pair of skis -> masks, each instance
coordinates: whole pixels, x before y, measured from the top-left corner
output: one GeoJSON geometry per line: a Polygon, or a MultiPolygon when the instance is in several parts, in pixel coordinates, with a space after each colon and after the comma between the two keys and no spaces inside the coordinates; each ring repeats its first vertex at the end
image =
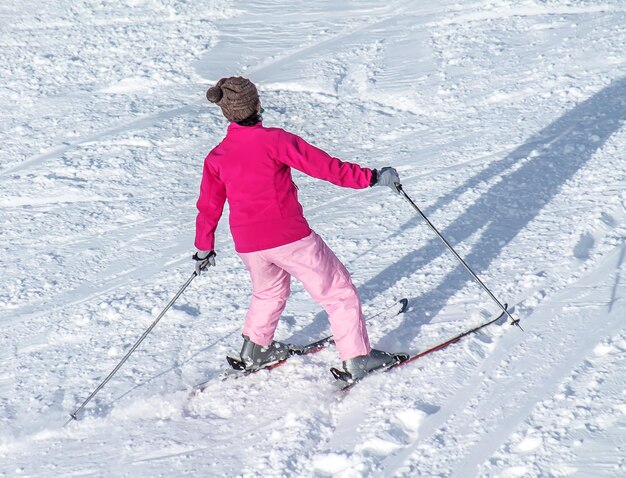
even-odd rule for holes
{"type": "MultiPolygon", "coordinates": [[[[291,356],[286,359],[277,362],[266,364],[264,366],[254,369],[247,369],[242,361],[238,358],[227,356],[226,358],[230,368],[226,369],[222,375],[221,379],[237,378],[249,375],[264,370],[271,370],[285,363],[290,357],[298,355],[308,355],[318,352],[327,347],[334,344],[334,339],[331,334],[326,337],[302,346],[292,346],[290,349],[291,356]]],[[[403,298],[388,307],[373,315],[366,318],[366,323],[377,318],[390,318],[405,312],[408,306],[408,299],[403,298]]],[[[193,386],[192,392],[199,393],[205,390],[211,380],[207,380],[193,386]]]]}
{"type": "MultiPolygon", "coordinates": [[[[424,351],[411,354],[398,353],[394,356],[394,360],[373,372],[391,370],[414,361],[426,355],[446,347],[457,342],[466,336],[474,333],[504,318],[507,312],[503,311],[499,316],[453,337],[439,344],[424,351]]],[[[232,357],[227,357],[230,368],[225,371],[222,378],[237,378],[255,373],[262,370],[271,370],[285,363],[288,359],[264,365],[263,367],[248,370],[240,359],[232,357]]],[[[333,336],[330,335],[300,347],[292,347],[290,356],[299,355],[306,355],[315,353],[334,343],[333,336]]],[[[350,374],[334,366],[331,371],[340,390],[346,391],[361,380],[354,380],[350,374]]],[[[408,299],[401,299],[390,307],[366,319],[368,321],[378,317],[390,318],[404,312],[408,305],[408,299]]],[[[207,380],[194,386],[192,390],[195,394],[205,390],[211,380],[207,380]]]]}

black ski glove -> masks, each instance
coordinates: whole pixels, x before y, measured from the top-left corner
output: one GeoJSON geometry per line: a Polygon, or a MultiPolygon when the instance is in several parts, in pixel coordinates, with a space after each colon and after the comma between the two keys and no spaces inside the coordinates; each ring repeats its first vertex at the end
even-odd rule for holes
{"type": "Polygon", "coordinates": [[[197,276],[200,276],[202,271],[206,270],[209,267],[216,265],[215,259],[216,253],[212,250],[210,251],[198,251],[191,257],[196,261],[195,270],[197,276]]]}
{"type": "Polygon", "coordinates": [[[391,188],[394,192],[399,192],[396,184],[400,184],[400,181],[398,173],[394,168],[390,167],[384,167],[376,172],[375,182],[371,185],[376,186],[387,186],[391,188]]]}

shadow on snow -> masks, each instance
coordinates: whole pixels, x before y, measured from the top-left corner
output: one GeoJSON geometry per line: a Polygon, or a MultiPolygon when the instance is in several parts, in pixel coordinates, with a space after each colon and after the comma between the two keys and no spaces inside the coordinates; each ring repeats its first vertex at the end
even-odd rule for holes
{"type": "MultiPolygon", "coordinates": [[[[497,259],[501,252],[540,212],[559,192],[565,183],[570,180],[622,125],[626,118],[626,77],[615,81],[559,118],[501,160],[494,163],[441,198],[426,213],[427,217],[433,211],[445,208],[466,191],[497,178],[501,179],[443,231],[439,231],[455,246],[480,231],[480,239],[464,259],[479,276],[497,259]]],[[[412,310],[400,325],[383,339],[389,343],[407,343],[407,339],[417,337],[426,311],[435,316],[453,295],[469,282],[475,282],[460,264],[434,289],[424,294],[411,298],[412,310]]],[[[364,300],[381,292],[377,284],[395,282],[410,275],[417,269],[424,268],[441,254],[450,254],[434,234],[432,239],[424,246],[406,255],[361,286],[369,293],[364,295],[364,300]]],[[[416,216],[403,225],[402,229],[426,225],[416,216]]],[[[480,286],[476,285],[477,293],[487,296],[480,286]]]]}

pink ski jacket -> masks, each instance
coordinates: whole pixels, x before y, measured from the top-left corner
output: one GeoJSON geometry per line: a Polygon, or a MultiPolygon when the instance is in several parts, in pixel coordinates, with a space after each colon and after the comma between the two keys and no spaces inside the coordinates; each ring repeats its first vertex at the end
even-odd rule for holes
{"type": "Polygon", "coordinates": [[[247,253],[276,247],[290,243],[308,236],[311,231],[304,215],[291,174],[292,167],[309,175],[343,187],[361,189],[369,186],[372,179],[372,170],[334,158],[295,135],[278,128],[266,128],[260,123],[254,126],[242,126],[230,122],[225,139],[209,153],[205,160],[197,208],[195,247],[202,251],[215,250],[214,233],[223,211],[224,203],[228,200],[230,211],[229,223],[237,252],[247,253]]]}

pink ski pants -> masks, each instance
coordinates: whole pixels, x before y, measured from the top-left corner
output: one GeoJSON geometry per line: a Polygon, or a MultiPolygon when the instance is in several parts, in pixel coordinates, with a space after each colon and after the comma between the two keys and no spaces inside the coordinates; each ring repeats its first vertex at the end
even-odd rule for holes
{"type": "Polygon", "coordinates": [[[290,293],[290,280],[292,275],[301,281],[314,300],[324,307],[327,312],[334,338],[341,360],[345,360],[369,353],[370,345],[362,312],[360,298],[347,270],[322,239],[313,231],[308,237],[279,247],[248,253],[239,253],[251,276],[253,287],[252,301],[244,324],[243,334],[249,336],[254,343],[261,345],[268,345],[272,342],[275,330],[290,293]]]}

